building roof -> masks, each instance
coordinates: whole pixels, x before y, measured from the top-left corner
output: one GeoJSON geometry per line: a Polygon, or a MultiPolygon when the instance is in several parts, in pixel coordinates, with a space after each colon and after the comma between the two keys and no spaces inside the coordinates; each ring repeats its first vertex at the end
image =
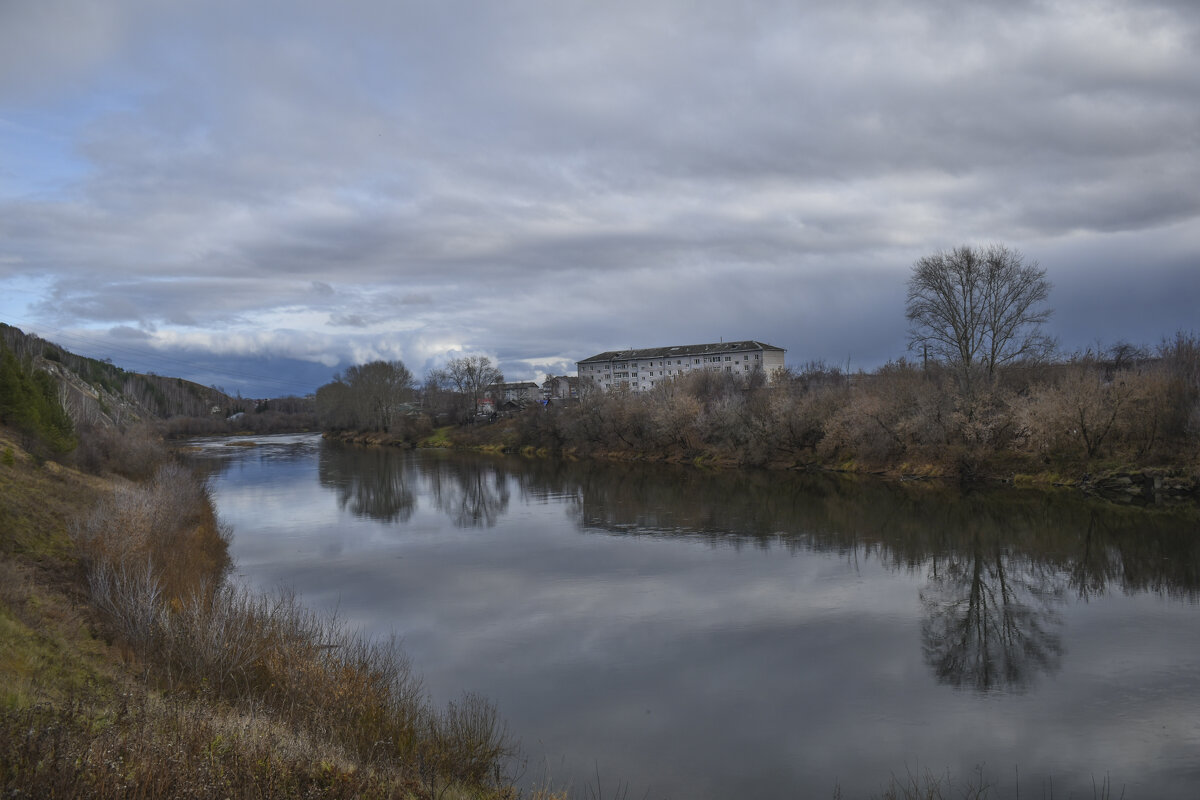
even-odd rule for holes
{"type": "Polygon", "coordinates": [[[645,359],[671,358],[744,352],[760,350],[786,352],[782,348],[754,340],[743,340],[743,341],[638,349],[631,349],[616,351],[607,351],[582,360],[576,363],[602,362],[645,359]]]}

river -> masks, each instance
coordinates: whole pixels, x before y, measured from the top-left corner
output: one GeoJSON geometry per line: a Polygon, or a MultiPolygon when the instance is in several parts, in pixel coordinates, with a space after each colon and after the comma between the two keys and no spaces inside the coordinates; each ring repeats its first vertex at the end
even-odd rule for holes
{"type": "Polygon", "coordinates": [[[328,443],[310,434],[253,439],[198,439],[196,456],[210,466],[217,513],[232,527],[236,577],[265,592],[282,585],[373,636],[399,635],[431,697],[439,704],[473,691],[493,700],[524,751],[521,785],[547,784],[607,798],[782,798],[880,795],[890,782],[933,775],[950,798],[969,784],[988,784],[988,797],[1084,797],[1179,798],[1200,797],[1200,515],[1195,508],[1128,509],[1063,491],[997,490],[963,493],[950,487],[764,471],[708,471],[687,467],[554,461],[431,450],[366,449],[328,443]]]}

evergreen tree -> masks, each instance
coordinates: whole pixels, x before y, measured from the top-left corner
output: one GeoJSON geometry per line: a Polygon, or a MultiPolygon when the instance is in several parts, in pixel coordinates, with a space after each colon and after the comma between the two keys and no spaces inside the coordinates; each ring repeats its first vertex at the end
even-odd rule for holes
{"type": "Polygon", "coordinates": [[[40,443],[54,453],[62,454],[71,450],[77,445],[72,422],[59,401],[57,385],[53,377],[46,372],[34,369],[30,363],[22,365],[4,343],[0,340],[0,423],[10,426],[25,435],[31,445],[40,443]]]}

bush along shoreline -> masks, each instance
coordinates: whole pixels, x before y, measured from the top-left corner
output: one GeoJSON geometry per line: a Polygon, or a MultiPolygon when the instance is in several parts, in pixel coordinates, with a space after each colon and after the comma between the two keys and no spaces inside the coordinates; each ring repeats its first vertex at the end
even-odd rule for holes
{"type": "Polygon", "coordinates": [[[968,484],[999,482],[1023,486],[1069,486],[1117,501],[1140,503],[1200,499],[1200,337],[1182,334],[1161,344],[1156,353],[1119,346],[1101,354],[1085,352],[1058,363],[1025,363],[1005,367],[986,379],[963,382],[958,371],[900,360],[870,373],[849,374],[819,362],[775,373],[769,384],[761,374],[742,379],[722,373],[693,373],[660,381],[649,392],[599,391],[582,386],[579,401],[530,407],[492,417],[475,416],[434,429],[428,414],[405,417],[386,430],[324,428],[326,438],[359,444],[446,447],[555,456],[692,463],[704,466],[823,470],[883,475],[899,479],[939,479],[968,484]]]}
{"type": "Polygon", "coordinates": [[[0,429],[0,449],[14,454],[1,465],[0,636],[0,785],[6,797],[244,797],[515,798],[520,796],[506,772],[516,749],[493,705],[470,693],[440,709],[432,706],[397,642],[368,641],[333,616],[308,610],[291,594],[257,595],[228,581],[228,533],[217,520],[204,482],[184,466],[165,460],[145,482],[89,476],[64,466],[34,459],[0,429]]]}

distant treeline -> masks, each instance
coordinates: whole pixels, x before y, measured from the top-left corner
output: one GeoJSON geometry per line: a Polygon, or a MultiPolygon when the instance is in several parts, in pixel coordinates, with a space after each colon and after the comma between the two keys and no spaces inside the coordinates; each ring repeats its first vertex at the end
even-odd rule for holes
{"type": "Polygon", "coordinates": [[[77,422],[94,423],[105,421],[121,424],[153,418],[163,419],[175,416],[208,416],[214,407],[227,415],[241,409],[242,400],[227,395],[219,389],[176,378],[127,371],[108,362],[74,354],[55,344],[0,322],[0,337],[18,358],[31,364],[37,363],[60,379],[72,374],[76,381],[66,381],[62,393],[63,403],[77,422]]]}
{"type": "Polygon", "coordinates": [[[536,405],[486,425],[471,411],[489,384],[460,385],[434,373],[418,388],[400,362],[377,362],[359,367],[317,391],[317,416],[324,430],[386,433],[384,440],[413,445],[437,426],[457,421],[450,443],[511,449],[532,448],[550,453],[755,466],[806,466],[974,478],[1021,473],[1078,477],[1092,470],[1157,467],[1188,470],[1200,464],[1200,336],[1182,332],[1152,348],[1122,343],[1057,359],[1028,359],[973,372],[966,381],[962,366],[948,366],[937,360],[895,360],[872,372],[849,373],[819,361],[764,377],[699,372],[660,382],[649,392],[603,391],[583,383],[578,402],[550,406],[536,405]]]}
{"type": "Polygon", "coordinates": [[[1059,361],[1018,363],[996,370],[994,377],[965,389],[958,373],[934,363],[892,362],[873,372],[849,374],[819,362],[775,374],[771,386],[747,384],[721,373],[700,373],[661,383],[648,393],[584,391],[578,405],[526,411],[512,425],[510,444],[578,454],[607,454],[669,460],[708,459],[742,465],[819,465],[867,470],[924,471],[968,478],[1017,472],[1085,471],[1108,466],[1168,466],[1194,468],[1200,455],[1200,337],[1181,333],[1152,349],[1121,344],[1102,351],[1088,350],[1059,361]]]}
{"type": "Polygon", "coordinates": [[[429,434],[433,426],[453,421],[465,424],[475,421],[480,399],[505,380],[503,374],[485,356],[466,356],[450,359],[445,368],[430,370],[419,389],[410,370],[399,360],[385,361],[379,360],[351,367],[317,390],[315,397],[317,416],[322,427],[327,431],[350,432],[374,431],[388,434],[391,440],[412,443],[429,434]]]}
{"type": "Polygon", "coordinates": [[[182,379],[130,372],[106,362],[77,355],[47,341],[0,322],[0,423],[21,432],[26,450],[68,462],[94,473],[115,472],[132,477],[148,477],[164,456],[162,438],[251,432],[258,434],[317,428],[313,398],[286,397],[267,400],[253,400],[230,396],[217,387],[207,387],[182,379]]]}

